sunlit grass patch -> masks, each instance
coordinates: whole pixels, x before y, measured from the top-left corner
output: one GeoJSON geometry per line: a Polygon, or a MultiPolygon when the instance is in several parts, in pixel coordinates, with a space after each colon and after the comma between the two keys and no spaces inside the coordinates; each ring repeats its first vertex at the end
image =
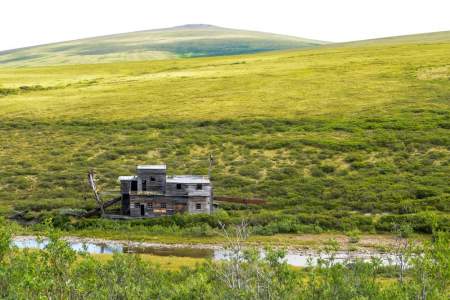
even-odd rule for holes
{"type": "MultiPolygon", "coordinates": [[[[185,267],[193,268],[202,263],[206,262],[206,259],[185,257],[165,256],[160,256],[145,254],[133,254],[135,255],[139,255],[142,261],[146,263],[151,263],[160,266],[163,270],[178,271],[182,268],[185,267]]],[[[113,254],[91,254],[95,259],[103,263],[107,261],[112,259],[113,254]]]]}

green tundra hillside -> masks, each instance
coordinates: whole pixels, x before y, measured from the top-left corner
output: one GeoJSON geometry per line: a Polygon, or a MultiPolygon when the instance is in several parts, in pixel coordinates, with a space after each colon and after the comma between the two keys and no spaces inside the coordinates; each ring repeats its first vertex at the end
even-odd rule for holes
{"type": "Polygon", "coordinates": [[[206,174],[208,169],[208,156],[211,152],[216,157],[212,176],[216,194],[266,198],[270,203],[267,209],[240,210],[226,206],[230,218],[247,215],[261,233],[332,229],[390,230],[392,223],[409,220],[417,231],[428,232],[435,217],[438,226],[449,228],[450,192],[450,33],[438,33],[439,39],[415,37],[404,43],[359,43],[304,50],[294,50],[246,55],[173,60],[24,68],[0,68],[0,201],[3,214],[21,210],[31,219],[44,211],[66,207],[88,207],[93,202],[83,200],[87,193],[84,182],[88,168],[96,168],[102,191],[118,190],[117,176],[132,173],[136,164],[165,162],[171,173],[206,174]]]}
{"type": "Polygon", "coordinates": [[[0,66],[29,66],[90,63],[97,63],[144,60],[152,60],[176,58],[240,54],[274,50],[313,47],[324,44],[325,42],[267,33],[231,29],[208,25],[185,25],[171,28],[128,33],[97,37],[11,50],[0,52],[0,66]]]}

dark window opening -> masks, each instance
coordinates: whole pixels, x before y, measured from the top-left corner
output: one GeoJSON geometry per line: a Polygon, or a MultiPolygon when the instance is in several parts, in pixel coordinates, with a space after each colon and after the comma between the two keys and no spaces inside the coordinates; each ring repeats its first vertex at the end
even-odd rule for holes
{"type": "Polygon", "coordinates": [[[197,190],[202,190],[202,184],[197,184],[196,187],[197,190]]]}
{"type": "Polygon", "coordinates": [[[166,203],[161,203],[160,206],[162,208],[166,208],[166,203]]]}
{"type": "Polygon", "coordinates": [[[199,210],[201,209],[201,203],[196,203],[196,209],[199,210]]]}
{"type": "Polygon", "coordinates": [[[137,191],[137,181],[131,181],[131,191],[137,191]]]}
{"type": "Polygon", "coordinates": [[[177,184],[176,187],[176,189],[180,190],[182,186],[180,185],[182,184],[177,184]]]}
{"type": "Polygon", "coordinates": [[[141,216],[144,216],[145,214],[145,206],[143,203],[140,207],[141,216]]]}
{"type": "Polygon", "coordinates": [[[147,189],[147,185],[146,180],[142,180],[142,191],[146,191],[147,189]]]}
{"type": "Polygon", "coordinates": [[[156,181],[155,177],[150,177],[150,181],[156,181]]]}

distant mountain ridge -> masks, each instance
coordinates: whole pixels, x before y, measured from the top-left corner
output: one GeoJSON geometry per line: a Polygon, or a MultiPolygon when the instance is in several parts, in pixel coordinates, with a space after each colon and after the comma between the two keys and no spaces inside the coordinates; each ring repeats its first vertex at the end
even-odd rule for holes
{"type": "Polygon", "coordinates": [[[261,32],[231,29],[205,24],[188,24],[175,27],[109,35],[35,46],[18,49],[8,50],[0,52],[0,66],[33,66],[90,63],[101,63],[121,61],[150,60],[191,57],[214,56],[253,53],[267,51],[316,47],[328,42],[275,34],[261,32]]]}

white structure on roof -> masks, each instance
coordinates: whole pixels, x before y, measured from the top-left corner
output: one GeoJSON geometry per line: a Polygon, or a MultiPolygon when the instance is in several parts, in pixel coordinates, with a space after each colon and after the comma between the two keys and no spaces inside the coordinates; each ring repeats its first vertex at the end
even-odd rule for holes
{"type": "Polygon", "coordinates": [[[118,179],[120,181],[128,181],[137,179],[137,176],[119,176],[118,179]]]}
{"type": "Polygon", "coordinates": [[[137,166],[137,170],[166,170],[167,168],[165,164],[161,164],[159,165],[139,165],[137,166]]]}

